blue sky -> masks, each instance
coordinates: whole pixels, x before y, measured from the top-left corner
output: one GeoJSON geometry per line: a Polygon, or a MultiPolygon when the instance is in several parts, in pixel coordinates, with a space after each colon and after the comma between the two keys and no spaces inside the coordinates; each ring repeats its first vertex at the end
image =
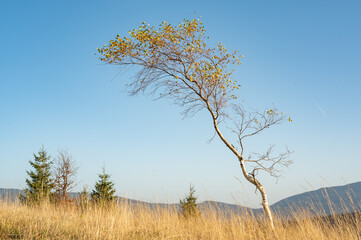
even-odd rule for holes
{"type": "Polygon", "coordinates": [[[13,188],[24,188],[26,175],[33,152],[37,152],[43,144],[53,157],[59,148],[67,148],[80,167],[77,191],[86,184],[91,190],[103,165],[112,176],[118,195],[149,201],[176,202],[187,193],[190,182],[195,185],[200,201],[208,199],[259,207],[259,196],[254,193],[254,188],[243,179],[236,159],[217,139],[207,144],[213,133],[209,116],[204,112],[182,120],[180,113],[182,109],[163,100],[155,101],[145,96],[129,97],[125,91],[124,84],[134,72],[121,73],[117,67],[102,64],[95,55],[97,47],[101,47],[117,34],[125,35],[144,21],[152,25],[159,25],[163,20],[176,25],[184,19],[201,18],[210,37],[210,44],[220,41],[230,50],[238,50],[245,56],[242,65],[236,69],[234,77],[242,86],[239,93],[247,105],[259,109],[273,105],[292,116],[294,120],[291,124],[285,123],[251,139],[247,144],[248,152],[261,151],[273,142],[281,149],[287,146],[293,151],[294,164],[278,181],[265,175],[260,175],[260,180],[265,184],[271,203],[291,195],[329,185],[337,185],[360,181],[361,160],[359,155],[361,128],[361,18],[359,1],[64,1],[1,1],[0,6],[0,167],[0,187],[13,188]]]}

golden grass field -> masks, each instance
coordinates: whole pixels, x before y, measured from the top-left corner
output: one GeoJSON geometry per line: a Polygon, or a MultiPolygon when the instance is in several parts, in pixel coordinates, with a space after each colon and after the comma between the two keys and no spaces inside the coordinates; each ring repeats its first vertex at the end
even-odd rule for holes
{"type": "Polygon", "coordinates": [[[6,201],[0,201],[0,239],[127,239],[131,240],[142,239],[217,239],[225,240],[240,239],[275,239],[279,240],[304,239],[361,239],[361,214],[349,215],[331,219],[323,218],[310,218],[302,211],[294,214],[294,221],[283,221],[275,215],[275,230],[271,230],[258,219],[247,214],[238,216],[233,215],[227,216],[217,215],[215,210],[210,209],[205,212],[208,214],[196,218],[186,219],[179,214],[175,209],[164,209],[151,210],[146,207],[131,207],[126,204],[122,204],[108,208],[92,207],[83,210],[75,206],[57,206],[46,204],[35,207],[26,206],[6,201]]]}

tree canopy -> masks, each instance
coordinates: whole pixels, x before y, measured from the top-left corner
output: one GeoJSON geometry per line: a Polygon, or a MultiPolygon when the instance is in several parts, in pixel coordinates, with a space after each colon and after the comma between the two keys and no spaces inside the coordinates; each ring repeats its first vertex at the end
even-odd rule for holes
{"type": "Polygon", "coordinates": [[[233,100],[237,98],[232,92],[240,87],[231,77],[233,69],[228,68],[232,65],[237,65],[241,64],[240,59],[242,56],[236,51],[229,53],[220,41],[215,48],[207,48],[205,32],[202,21],[194,19],[195,20],[184,20],[184,22],[174,27],[166,22],[162,23],[158,30],[144,23],[140,27],[129,32],[131,38],[117,36],[101,49],[98,49],[100,60],[107,63],[120,65],[126,67],[130,65],[135,65],[140,67],[136,80],[129,84],[132,94],[136,94],[140,91],[145,91],[148,87],[152,85],[151,93],[159,92],[157,97],[170,97],[175,103],[186,107],[185,114],[197,111],[204,108],[210,108],[218,117],[224,114],[225,107],[233,100]]]}

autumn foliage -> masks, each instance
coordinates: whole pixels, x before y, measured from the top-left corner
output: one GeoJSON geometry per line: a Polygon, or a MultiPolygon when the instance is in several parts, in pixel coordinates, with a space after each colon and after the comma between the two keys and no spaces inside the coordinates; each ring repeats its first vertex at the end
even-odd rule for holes
{"type": "Polygon", "coordinates": [[[238,52],[229,53],[225,47],[219,42],[217,46],[213,48],[208,48],[205,40],[207,39],[202,21],[193,19],[195,20],[184,20],[184,22],[174,27],[164,21],[157,30],[144,22],[140,27],[129,32],[130,37],[121,37],[118,35],[106,45],[102,48],[98,50],[100,60],[106,63],[124,66],[133,65],[140,67],[137,80],[130,84],[134,94],[146,89],[150,84],[154,85],[152,93],[158,90],[160,98],[171,94],[172,99],[176,99],[175,103],[182,105],[187,105],[189,111],[199,110],[199,108],[208,107],[204,105],[208,101],[212,110],[221,114],[220,110],[224,108],[229,101],[235,99],[236,95],[231,93],[240,86],[231,78],[233,69],[229,69],[229,66],[241,64],[240,60],[240,56],[238,52]]]}

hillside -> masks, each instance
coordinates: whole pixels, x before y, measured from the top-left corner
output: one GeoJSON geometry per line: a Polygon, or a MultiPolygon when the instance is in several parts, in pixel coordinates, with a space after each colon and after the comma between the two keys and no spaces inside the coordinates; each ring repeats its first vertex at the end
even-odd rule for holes
{"type": "Polygon", "coordinates": [[[361,182],[356,182],[348,185],[328,187],[295,195],[284,199],[276,203],[271,206],[274,211],[281,213],[287,213],[295,210],[301,208],[310,212],[316,215],[329,215],[333,213],[346,213],[350,212],[361,211],[361,182]]]}
{"type": "Polygon", "coordinates": [[[18,189],[14,189],[0,188],[0,199],[5,199],[13,201],[17,200],[20,193],[24,192],[23,191],[18,189]]]}

